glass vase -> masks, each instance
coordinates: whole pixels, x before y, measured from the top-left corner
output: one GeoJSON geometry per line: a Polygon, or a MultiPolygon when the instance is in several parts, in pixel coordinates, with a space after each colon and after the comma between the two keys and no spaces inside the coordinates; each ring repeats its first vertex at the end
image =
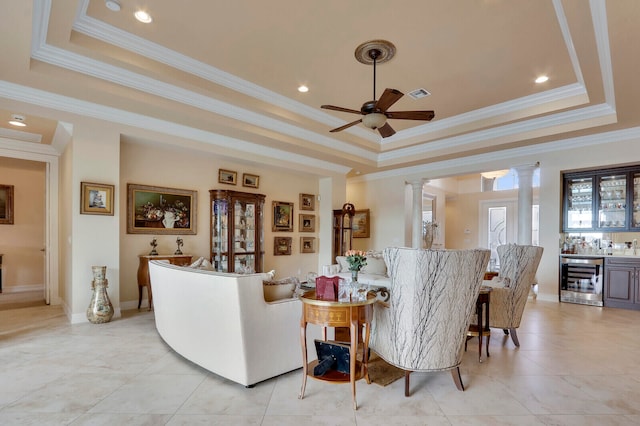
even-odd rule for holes
{"type": "Polygon", "coordinates": [[[358,282],[358,270],[351,270],[351,282],[358,282]]]}
{"type": "Polygon", "coordinates": [[[114,313],[114,309],[107,293],[108,281],[106,278],[106,266],[92,266],[93,278],[91,285],[93,291],[91,300],[86,312],[88,321],[94,324],[105,323],[110,321],[114,313]]]}

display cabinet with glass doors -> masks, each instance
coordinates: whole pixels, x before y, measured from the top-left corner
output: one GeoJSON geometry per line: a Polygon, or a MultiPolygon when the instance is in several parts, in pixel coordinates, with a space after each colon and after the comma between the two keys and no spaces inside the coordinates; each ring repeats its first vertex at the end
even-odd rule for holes
{"type": "Polygon", "coordinates": [[[595,171],[564,173],[563,178],[563,231],[568,232],[574,231],[635,232],[640,231],[640,166],[605,169],[595,171]]]}
{"type": "Polygon", "coordinates": [[[211,212],[211,261],[215,270],[221,272],[249,273],[262,272],[264,255],[263,212],[265,196],[261,194],[257,194],[227,190],[210,190],[211,212]]]}

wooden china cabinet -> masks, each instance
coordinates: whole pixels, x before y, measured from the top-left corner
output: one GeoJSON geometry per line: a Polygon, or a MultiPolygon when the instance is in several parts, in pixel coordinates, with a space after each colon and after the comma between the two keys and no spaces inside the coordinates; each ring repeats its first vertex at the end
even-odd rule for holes
{"type": "Polygon", "coordinates": [[[262,272],[263,267],[264,251],[263,212],[264,207],[265,195],[228,190],[210,190],[211,214],[211,261],[215,271],[226,272],[247,273],[262,272]]]}

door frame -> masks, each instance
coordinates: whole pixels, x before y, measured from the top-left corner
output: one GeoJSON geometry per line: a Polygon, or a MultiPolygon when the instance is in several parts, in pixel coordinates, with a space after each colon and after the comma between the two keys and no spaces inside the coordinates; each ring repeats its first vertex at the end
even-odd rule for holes
{"type": "Polygon", "coordinates": [[[47,304],[59,304],[59,260],[58,210],[59,180],[59,154],[52,146],[35,144],[27,142],[18,142],[10,139],[0,138],[0,156],[18,159],[28,160],[45,163],[45,245],[44,249],[45,259],[44,269],[45,273],[44,282],[44,299],[47,304]]]}

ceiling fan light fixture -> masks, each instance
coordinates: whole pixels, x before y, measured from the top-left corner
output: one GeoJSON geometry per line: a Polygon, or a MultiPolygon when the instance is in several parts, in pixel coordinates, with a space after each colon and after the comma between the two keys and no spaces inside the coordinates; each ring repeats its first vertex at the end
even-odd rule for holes
{"type": "Polygon", "coordinates": [[[371,113],[363,116],[362,122],[367,128],[376,129],[382,127],[386,122],[386,117],[384,114],[376,113],[371,113]]]}

